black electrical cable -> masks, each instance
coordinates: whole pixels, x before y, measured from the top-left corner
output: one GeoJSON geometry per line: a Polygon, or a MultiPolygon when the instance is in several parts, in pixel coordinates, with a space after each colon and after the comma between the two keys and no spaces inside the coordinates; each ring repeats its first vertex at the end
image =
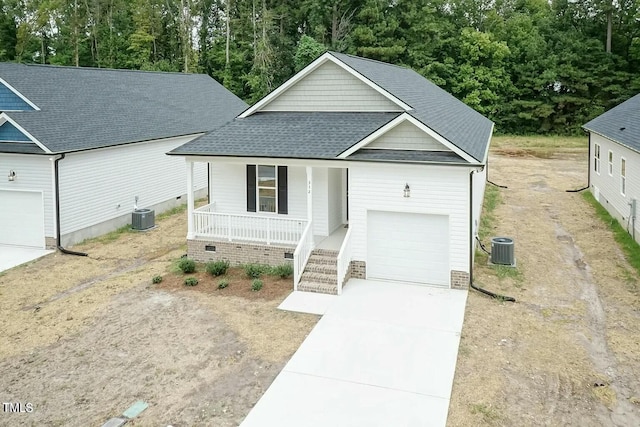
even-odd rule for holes
{"type": "Polygon", "coordinates": [[[489,180],[487,180],[488,183],[493,185],[499,188],[503,188],[505,189],[509,188],[506,186],[497,184],[489,180]]]}
{"type": "Polygon", "coordinates": [[[476,286],[472,281],[471,283],[471,287],[477,291],[496,299],[508,302],[516,302],[515,298],[498,294],[492,292],[476,286]]]}
{"type": "Polygon", "coordinates": [[[491,252],[486,249],[486,248],[480,240],[478,236],[476,234],[476,240],[477,240],[479,244],[481,249],[486,253],[489,255],[491,255],[491,252]]]}

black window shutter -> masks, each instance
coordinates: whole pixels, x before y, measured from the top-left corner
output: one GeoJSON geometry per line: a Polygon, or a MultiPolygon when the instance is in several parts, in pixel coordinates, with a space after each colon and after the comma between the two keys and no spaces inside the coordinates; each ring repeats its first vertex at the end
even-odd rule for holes
{"type": "Polygon", "coordinates": [[[278,198],[277,196],[278,204],[278,214],[288,214],[288,191],[287,170],[287,166],[278,166],[277,176],[278,186],[278,198]]]}
{"type": "Polygon", "coordinates": [[[247,205],[247,212],[256,212],[256,165],[247,165],[246,169],[247,205]]]}

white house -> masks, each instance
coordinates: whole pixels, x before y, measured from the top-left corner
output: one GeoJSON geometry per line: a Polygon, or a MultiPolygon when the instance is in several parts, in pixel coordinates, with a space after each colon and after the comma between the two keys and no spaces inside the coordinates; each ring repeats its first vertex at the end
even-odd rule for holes
{"type": "Polygon", "coordinates": [[[410,69],[329,51],[224,127],[173,150],[170,155],[186,157],[188,168],[188,189],[194,184],[193,170],[202,163],[210,165],[211,204],[194,210],[194,196],[188,192],[188,255],[197,260],[227,259],[234,263],[249,262],[280,264],[293,259],[295,289],[339,294],[348,277],[374,278],[447,287],[466,288],[471,278],[474,242],[485,185],[485,170],[493,123],[410,69]]]}
{"type": "MultiPolygon", "coordinates": [[[[160,211],[175,205],[186,192],[184,186],[185,162],[165,155],[169,151],[229,121],[246,108],[246,104],[209,77],[204,75],[79,68],[0,63],[0,244],[36,247],[53,247],[72,244],[109,231],[131,222],[131,213],[135,205],[160,211]]],[[[194,189],[201,195],[207,194],[207,165],[199,165],[194,171],[194,189]]]]}
{"type": "Polygon", "coordinates": [[[582,127],[589,133],[589,155],[590,159],[589,176],[589,186],[595,198],[614,217],[618,219],[623,227],[633,236],[636,241],[640,242],[640,224],[637,220],[638,204],[640,197],[640,93],[587,123],[582,127]]]}

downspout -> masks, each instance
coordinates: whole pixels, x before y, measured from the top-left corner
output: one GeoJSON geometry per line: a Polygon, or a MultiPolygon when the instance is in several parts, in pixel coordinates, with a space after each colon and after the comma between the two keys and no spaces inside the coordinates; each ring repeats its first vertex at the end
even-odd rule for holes
{"type": "Polygon", "coordinates": [[[88,254],[83,252],[79,252],[68,250],[61,246],[60,212],[60,208],[59,175],[59,161],[65,158],[65,154],[63,152],[54,162],[54,174],[55,194],[56,230],[56,243],[57,249],[61,252],[65,254],[80,256],[88,256],[88,254]]]}
{"type": "Polygon", "coordinates": [[[515,302],[515,299],[512,297],[496,294],[492,292],[476,286],[474,283],[473,274],[473,262],[474,240],[474,229],[473,206],[473,174],[479,171],[473,169],[469,175],[469,225],[469,281],[470,287],[477,291],[496,299],[503,300],[501,301],[515,302]]]}
{"type": "Polygon", "coordinates": [[[210,190],[211,192],[210,181],[210,171],[211,165],[208,161],[207,164],[207,204],[210,205],[211,203],[211,197],[210,190]]]}
{"type": "Polygon", "coordinates": [[[591,132],[587,131],[588,135],[588,173],[587,186],[584,187],[579,189],[573,190],[566,190],[566,192],[574,193],[576,192],[580,192],[590,188],[591,184],[590,180],[591,174],[591,142],[591,132]]]}

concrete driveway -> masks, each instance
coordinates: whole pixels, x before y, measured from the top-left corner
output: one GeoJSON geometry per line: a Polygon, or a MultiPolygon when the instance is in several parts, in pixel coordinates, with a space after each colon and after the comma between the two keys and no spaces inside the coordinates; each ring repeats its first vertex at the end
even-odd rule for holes
{"type": "Polygon", "coordinates": [[[467,292],[396,283],[352,279],[344,289],[343,295],[334,299],[322,318],[240,426],[247,427],[271,425],[284,426],[445,426],[466,302],[467,292]]]}
{"type": "Polygon", "coordinates": [[[31,261],[53,252],[52,250],[48,250],[35,248],[16,246],[0,245],[0,272],[4,271],[27,262],[31,261]]]}

